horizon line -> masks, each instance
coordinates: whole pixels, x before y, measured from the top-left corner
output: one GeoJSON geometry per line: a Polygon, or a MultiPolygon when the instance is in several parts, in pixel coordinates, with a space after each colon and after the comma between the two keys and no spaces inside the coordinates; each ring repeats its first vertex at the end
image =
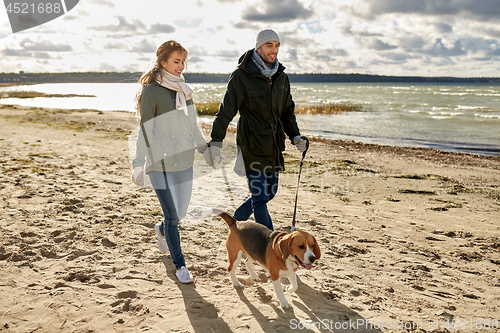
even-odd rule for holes
{"type": "MultiPolygon", "coordinates": [[[[306,73],[285,73],[288,75],[337,75],[344,76],[352,75],[367,76],[381,77],[414,78],[442,78],[465,79],[500,79],[500,77],[474,76],[470,76],[466,77],[462,76],[434,76],[412,75],[394,75],[380,74],[358,73],[326,73],[322,72],[318,73],[304,72],[306,73]]],[[[33,72],[20,71],[16,72],[0,72],[0,75],[37,75],[46,74],[51,75],[74,74],[141,74],[141,71],[90,71],[46,72],[33,72]]],[[[196,72],[185,72],[184,75],[230,75],[231,72],[226,73],[196,72]]]]}

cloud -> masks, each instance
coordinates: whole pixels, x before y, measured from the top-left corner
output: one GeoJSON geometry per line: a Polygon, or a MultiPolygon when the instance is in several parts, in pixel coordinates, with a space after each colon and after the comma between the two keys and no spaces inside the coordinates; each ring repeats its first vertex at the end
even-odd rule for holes
{"type": "Polygon", "coordinates": [[[48,60],[37,60],[36,63],[40,65],[43,65],[44,68],[46,66],[51,64],[50,63],[48,60]]]}
{"type": "Polygon", "coordinates": [[[96,26],[87,28],[96,31],[117,32],[130,31],[134,32],[138,30],[138,28],[143,29],[147,28],[146,27],[140,20],[133,20],[133,23],[129,23],[125,17],[121,16],[115,16],[118,20],[118,25],[96,26]]]}
{"type": "Polygon", "coordinates": [[[242,19],[247,21],[270,22],[287,22],[299,19],[309,19],[314,13],[312,9],[303,7],[305,6],[297,0],[269,0],[261,2],[261,4],[253,4],[246,8],[242,13],[242,19]]]}
{"type": "Polygon", "coordinates": [[[387,14],[411,14],[434,15],[454,15],[460,10],[456,3],[456,0],[435,1],[433,0],[414,0],[410,1],[390,0],[359,0],[351,8],[352,13],[360,17],[371,20],[375,19],[379,16],[387,14]]]}
{"type": "Polygon", "coordinates": [[[104,71],[117,71],[117,68],[114,66],[109,64],[103,63],[102,62],[99,68],[99,70],[104,71]]]}
{"type": "Polygon", "coordinates": [[[322,27],[320,22],[318,21],[315,21],[311,22],[306,22],[305,25],[309,31],[309,32],[314,34],[319,33],[325,32],[326,30],[322,27]]]}
{"type": "Polygon", "coordinates": [[[441,38],[438,38],[433,45],[429,48],[422,51],[429,56],[438,57],[446,57],[459,56],[466,55],[466,53],[463,49],[462,44],[460,40],[458,40],[454,43],[453,47],[449,48],[444,45],[441,38]]]}
{"type": "Polygon", "coordinates": [[[253,22],[244,21],[240,21],[238,22],[232,22],[231,25],[236,29],[244,30],[245,29],[256,31],[260,31],[260,27],[256,24],[251,23],[253,22]]]}
{"type": "Polygon", "coordinates": [[[219,57],[232,59],[236,59],[240,56],[240,52],[237,50],[221,50],[217,52],[216,51],[215,56],[219,57]]]}
{"type": "Polygon", "coordinates": [[[49,53],[45,52],[28,52],[24,50],[19,50],[5,49],[1,51],[1,55],[8,57],[23,57],[41,59],[62,59],[60,55],[52,56],[49,53]]]}
{"type": "Polygon", "coordinates": [[[191,57],[202,57],[200,58],[206,57],[209,53],[209,51],[203,47],[202,47],[198,45],[194,45],[188,49],[188,58],[191,59],[193,58],[191,57]]]}
{"type": "Polygon", "coordinates": [[[319,47],[323,47],[318,43],[316,39],[312,37],[308,38],[299,36],[296,32],[285,31],[281,32],[278,31],[281,41],[281,46],[290,49],[304,49],[304,45],[310,48],[319,47]]]}
{"type": "Polygon", "coordinates": [[[436,28],[437,31],[442,34],[445,33],[450,33],[453,31],[453,27],[450,25],[445,23],[439,22],[440,23],[435,23],[433,24],[436,28]]]}
{"type": "Polygon", "coordinates": [[[37,33],[11,34],[8,23],[1,23],[0,71],[24,70],[26,65],[41,71],[88,70],[143,70],[151,60],[159,43],[168,35],[183,42],[189,51],[190,72],[229,72],[233,70],[240,55],[254,44],[256,32],[270,26],[280,34],[282,45],[279,56],[290,73],[316,72],[355,72],[386,75],[397,74],[475,76],[500,76],[500,0],[317,0],[260,0],[253,2],[238,0],[189,0],[139,7],[130,0],[88,0],[80,2],[71,13],[38,28],[37,33]]]}
{"type": "Polygon", "coordinates": [[[188,62],[189,63],[197,63],[205,61],[200,57],[198,56],[192,56],[194,57],[189,57],[188,62]]]}
{"type": "Polygon", "coordinates": [[[325,50],[334,56],[343,57],[345,57],[349,55],[349,54],[346,50],[342,49],[332,48],[330,49],[325,50]]]}
{"type": "Polygon", "coordinates": [[[381,39],[375,38],[370,41],[370,43],[368,43],[367,47],[374,50],[381,51],[392,50],[397,48],[397,46],[391,45],[380,40],[381,39]]]}
{"type": "Polygon", "coordinates": [[[500,57],[500,47],[495,48],[497,49],[492,49],[490,52],[491,55],[496,57],[500,57]]]}
{"type": "Polygon", "coordinates": [[[427,43],[423,37],[421,36],[416,35],[412,34],[404,34],[404,35],[398,38],[399,46],[411,51],[415,49],[419,49],[425,46],[427,43]]]}
{"type": "Polygon", "coordinates": [[[461,15],[478,21],[485,20],[497,20],[500,15],[500,8],[498,0],[483,0],[479,1],[465,0],[413,0],[409,1],[393,0],[359,0],[352,5],[347,6],[352,14],[366,19],[373,20],[380,16],[387,14],[416,14],[428,16],[444,16],[461,15]]]}
{"type": "Polygon", "coordinates": [[[334,58],[329,54],[328,50],[324,50],[320,51],[315,51],[310,53],[309,56],[310,56],[316,60],[322,62],[329,62],[334,60],[334,58]]]}
{"type": "Polygon", "coordinates": [[[64,15],[62,18],[62,20],[70,22],[73,21],[78,21],[80,18],[76,16],[72,15],[64,15]]]}
{"type": "Polygon", "coordinates": [[[157,45],[153,42],[146,39],[144,39],[140,41],[140,42],[130,49],[131,52],[146,53],[155,53],[157,48],[157,45]]]}
{"type": "Polygon", "coordinates": [[[483,0],[479,1],[461,0],[456,0],[463,8],[464,13],[468,16],[476,17],[479,20],[492,20],[497,21],[500,16],[500,6],[498,0],[483,0]]]}
{"type": "Polygon", "coordinates": [[[298,56],[297,53],[298,53],[296,49],[290,49],[288,50],[288,54],[289,58],[293,61],[297,61],[298,60],[298,56]]]}
{"type": "Polygon", "coordinates": [[[20,45],[23,49],[23,51],[34,51],[57,52],[68,52],[73,51],[73,49],[70,45],[60,44],[54,44],[50,41],[41,41],[33,42],[28,39],[25,39],[20,42],[20,45]]]}
{"type": "Polygon", "coordinates": [[[348,36],[352,36],[373,37],[381,37],[384,35],[380,33],[370,32],[365,30],[361,31],[353,31],[352,25],[349,23],[344,23],[344,24],[338,27],[339,31],[344,35],[348,36]]]}
{"type": "Polygon", "coordinates": [[[33,58],[42,59],[61,59],[61,57],[59,55],[55,57],[51,56],[49,53],[45,52],[34,52],[32,55],[33,58]]]}
{"type": "Polygon", "coordinates": [[[4,49],[1,51],[3,56],[7,56],[7,57],[11,56],[16,57],[29,57],[30,55],[25,52],[18,50],[6,49],[4,49]]]}
{"type": "Polygon", "coordinates": [[[171,33],[175,32],[176,28],[172,26],[167,24],[152,24],[149,30],[150,35],[151,34],[170,33],[171,33]]]}
{"type": "Polygon", "coordinates": [[[204,20],[200,19],[188,19],[184,20],[177,20],[173,22],[179,27],[186,28],[198,28],[202,22],[204,20]]]}
{"type": "Polygon", "coordinates": [[[491,37],[495,38],[500,39],[500,29],[490,28],[482,27],[478,29],[479,32],[491,37]]]}
{"type": "Polygon", "coordinates": [[[112,8],[116,7],[115,6],[113,2],[108,0],[88,0],[86,1],[92,4],[100,5],[112,8]]]}
{"type": "Polygon", "coordinates": [[[383,58],[386,58],[390,60],[395,63],[403,63],[407,62],[407,60],[412,58],[412,56],[411,55],[407,53],[395,52],[384,52],[380,54],[383,58]]]}
{"type": "Polygon", "coordinates": [[[127,50],[127,46],[123,43],[119,42],[109,42],[102,47],[105,49],[111,50],[115,49],[118,49],[127,50]]]}
{"type": "Polygon", "coordinates": [[[468,52],[477,56],[477,58],[485,58],[492,57],[500,55],[500,40],[486,39],[475,37],[477,38],[464,38],[461,42],[464,49],[468,51],[468,52]]]}

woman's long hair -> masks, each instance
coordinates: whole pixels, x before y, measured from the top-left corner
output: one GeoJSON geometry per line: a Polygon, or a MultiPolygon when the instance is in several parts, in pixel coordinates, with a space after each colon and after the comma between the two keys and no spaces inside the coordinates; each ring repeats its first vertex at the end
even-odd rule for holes
{"type": "Polygon", "coordinates": [[[173,40],[169,40],[159,46],[156,52],[156,60],[152,68],[143,73],[140,78],[138,82],[142,85],[140,89],[136,95],[136,113],[139,117],[140,113],[140,105],[142,92],[145,87],[149,85],[155,81],[157,77],[161,77],[161,68],[162,70],[161,61],[167,61],[173,52],[178,51],[183,55],[187,61],[187,50],[179,43],[173,40]]]}

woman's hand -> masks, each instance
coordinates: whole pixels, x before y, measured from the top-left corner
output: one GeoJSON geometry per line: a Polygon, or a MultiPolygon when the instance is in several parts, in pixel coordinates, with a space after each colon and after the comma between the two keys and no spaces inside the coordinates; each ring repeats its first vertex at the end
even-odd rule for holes
{"type": "Polygon", "coordinates": [[[207,164],[208,165],[215,169],[220,162],[224,159],[222,155],[221,154],[221,148],[220,148],[216,146],[209,146],[205,151],[203,154],[204,159],[207,164]]]}
{"type": "Polygon", "coordinates": [[[131,177],[132,181],[137,185],[142,187],[143,185],[144,187],[144,172],[143,167],[135,167],[133,170],[131,177]]]}

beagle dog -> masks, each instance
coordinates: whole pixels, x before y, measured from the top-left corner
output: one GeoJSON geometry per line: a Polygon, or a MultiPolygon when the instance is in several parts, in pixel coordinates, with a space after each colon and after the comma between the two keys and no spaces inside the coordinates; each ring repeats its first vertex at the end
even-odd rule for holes
{"type": "Polygon", "coordinates": [[[296,231],[291,233],[279,232],[273,232],[263,225],[249,221],[237,221],[231,216],[221,210],[213,209],[204,214],[215,213],[225,220],[229,227],[229,231],[226,241],[226,246],[228,253],[229,265],[228,269],[234,287],[242,287],[236,276],[236,270],[244,253],[247,257],[245,264],[250,276],[254,280],[261,280],[252,267],[253,262],[261,264],[270,274],[281,308],[288,308],[292,307],[285,296],[280,280],[281,277],[288,277],[291,283],[287,290],[289,292],[295,292],[298,288],[297,277],[295,271],[301,266],[310,271],[314,262],[321,257],[319,246],[314,236],[304,231],[296,231]]]}

